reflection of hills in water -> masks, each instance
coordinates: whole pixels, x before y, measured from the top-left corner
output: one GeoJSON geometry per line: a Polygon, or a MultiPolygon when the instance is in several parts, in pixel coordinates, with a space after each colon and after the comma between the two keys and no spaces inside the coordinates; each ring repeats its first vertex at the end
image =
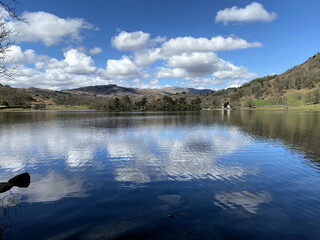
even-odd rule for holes
{"type": "MultiPolygon", "coordinates": [[[[291,148],[305,152],[308,162],[318,165],[319,155],[319,142],[320,130],[317,126],[320,113],[282,112],[259,112],[215,111],[211,112],[171,114],[149,114],[145,113],[127,114],[116,113],[112,114],[100,113],[74,113],[75,117],[68,113],[51,113],[45,114],[45,120],[33,113],[15,113],[16,116],[22,115],[29,120],[23,124],[15,119],[0,125],[0,169],[11,172],[20,172],[25,169],[37,169],[49,166],[57,166],[67,172],[80,172],[86,177],[86,170],[112,172],[115,180],[121,182],[143,183],[169,180],[184,181],[199,179],[224,180],[240,179],[249,174],[255,174],[260,170],[253,165],[247,166],[239,161],[221,161],[226,155],[232,160],[232,155],[252,145],[254,140],[247,133],[255,137],[269,139],[280,139],[291,148]],[[35,119],[39,118],[39,122],[30,119],[35,119]]],[[[85,196],[87,190],[83,182],[83,178],[70,176],[65,178],[65,173],[54,170],[36,176],[32,185],[26,192],[31,194],[27,201],[37,201],[31,197],[39,191],[32,188],[43,186],[43,195],[34,198],[44,201],[54,201],[67,196],[85,196]]],[[[3,174],[1,178],[7,177],[3,174]]]]}
{"type": "MultiPolygon", "coordinates": [[[[85,117],[73,119],[69,121],[50,121],[40,124],[13,125],[16,127],[5,126],[1,129],[0,144],[0,168],[15,172],[28,168],[61,164],[71,170],[76,169],[77,171],[90,168],[109,171],[105,166],[108,161],[116,181],[141,183],[174,179],[179,181],[197,179],[213,179],[228,180],[232,178],[240,178],[247,174],[256,174],[256,169],[228,163],[228,167],[218,160],[221,156],[230,154],[246,146],[250,141],[236,128],[232,127],[226,128],[220,125],[202,126],[199,122],[199,115],[147,115],[128,118],[120,113],[117,117],[109,118],[102,114],[97,114],[96,117],[85,117]],[[96,154],[106,152],[103,156],[96,154]],[[25,144],[21,149],[21,142],[25,144]]],[[[50,177],[53,173],[49,173],[48,175],[34,182],[33,186],[37,186],[37,181],[43,181],[45,186],[50,186],[49,181],[58,181],[60,176],[50,177]]],[[[78,189],[82,186],[77,186],[73,189],[78,189]]],[[[69,178],[64,182],[69,182],[69,178]]]]}
{"type": "Polygon", "coordinates": [[[224,116],[220,118],[220,123],[238,126],[245,132],[250,134],[255,137],[262,138],[267,140],[271,139],[280,140],[290,148],[293,150],[302,152],[305,156],[307,160],[306,163],[310,163],[314,167],[320,168],[320,129],[319,125],[320,121],[320,112],[286,111],[233,111],[232,114],[227,115],[226,111],[222,112],[224,116]]]}

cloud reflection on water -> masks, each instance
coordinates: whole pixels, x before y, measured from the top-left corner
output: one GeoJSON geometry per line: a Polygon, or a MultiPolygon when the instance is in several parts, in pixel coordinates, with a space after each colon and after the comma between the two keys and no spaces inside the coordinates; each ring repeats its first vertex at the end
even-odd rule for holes
{"type": "Polygon", "coordinates": [[[65,197],[86,197],[86,190],[84,186],[83,180],[77,177],[67,177],[54,171],[52,171],[47,174],[37,179],[37,177],[33,177],[33,181],[29,188],[22,193],[27,196],[26,202],[43,202],[56,201],[61,199],[65,197]]]}
{"type": "MultiPolygon", "coordinates": [[[[109,128],[108,121],[101,123],[103,127],[91,127],[97,124],[94,120],[77,123],[58,121],[45,122],[40,125],[34,124],[20,125],[16,127],[2,128],[0,139],[0,167],[2,171],[15,172],[43,168],[47,169],[37,181],[33,181],[30,187],[25,193],[29,196],[27,201],[54,201],[67,196],[82,196],[86,191],[81,180],[89,173],[86,169],[90,168],[112,173],[115,181],[135,183],[137,184],[161,181],[185,181],[199,179],[224,180],[238,179],[249,174],[256,174],[259,169],[244,166],[239,163],[220,161],[222,157],[229,155],[244,148],[250,143],[250,139],[241,132],[237,127],[217,125],[200,125],[190,126],[182,124],[173,127],[166,122],[162,122],[155,124],[145,119],[144,125],[126,125],[126,118],[116,120],[120,127],[116,128],[113,122],[109,128]],[[64,175],[71,171],[72,173],[69,178],[64,175]]],[[[177,120],[173,118],[164,119],[169,122],[177,120]]]]}
{"type": "Polygon", "coordinates": [[[126,143],[125,135],[118,139],[108,142],[108,152],[113,161],[119,161],[119,163],[128,162],[124,164],[119,164],[114,168],[115,178],[118,181],[141,183],[170,180],[183,181],[197,179],[228,180],[232,178],[238,178],[247,174],[257,174],[257,168],[246,168],[242,166],[233,166],[230,164],[227,166],[217,160],[221,157],[230,154],[244,147],[249,143],[236,128],[223,129],[223,134],[218,135],[219,131],[222,131],[218,126],[205,131],[204,129],[189,129],[178,130],[173,134],[160,131],[154,131],[150,129],[146,131],[140,132],[136,138],[131,139],[132,143],[126,143]],[[140,144],[139,139],[144,137],[149,139],[153,146],[143,145],[140,144]]]}
{"type": "Polygon", "coordinates": [[[230,208],[235,210],[236,206],[240,206],[249,213],[256,214],[259,208],[259,205],[263,203],[267,203],[271,201],[272,200],[272,196],[269,192],[263,191],[257,193],[253,193],[246,191],[243,191],[239,192],[234,192],[215,194],[215,199],[214,203],[215,205],[224,209],[230,208]]]}

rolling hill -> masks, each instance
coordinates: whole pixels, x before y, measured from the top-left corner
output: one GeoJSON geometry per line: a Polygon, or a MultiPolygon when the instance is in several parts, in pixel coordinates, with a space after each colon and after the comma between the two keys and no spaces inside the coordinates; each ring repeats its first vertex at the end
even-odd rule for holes
{"type": "Polygon", "coordinates": [[[235,105],[240,105],[244,99],[260,100],[264,100],[264,104],[274,105],[279,104],[296,104],[300,105],[305,104],[312,104],[320,102],[320,96],[319,101],[317,96],[320,89],[320,53],[318,53],[311,57],[305,62],[294,67],[279,75],[275,75],[267,76],[255,79],[237,88],[229,88],[210,93],[206,101],[208,105],[210,101],[216,106],[220,105],[224,102],[228,101],[235,105]]]}

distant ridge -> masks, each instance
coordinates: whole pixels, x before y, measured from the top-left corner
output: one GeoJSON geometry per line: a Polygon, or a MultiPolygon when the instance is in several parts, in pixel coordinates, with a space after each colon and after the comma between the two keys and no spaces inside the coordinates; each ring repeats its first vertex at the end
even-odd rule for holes
{"type": "Polygon", "coordinates": [[[205,95],[213,90],[207,89],[202,89],[200,90],[192,88],[176,87],[168,87],[161,89],[145,89],[133,88],[123,87],[113,84],[108,85],[100,85],[83,87],[72,89],[66,89],[61,91],[76,94],[83,95],[87,95],[110,96],[121,96],[126,95],[134,97],[138,97],[142,95],[170,95],[182,93],[191,94],[196,94],[205,95]]]}
{"type": "Polygon", "coordinates": [[[207,89],[196,89],[192,88],[176,87],[167,87],[162,89],[165,93],[173,94],[180,93],[185,93],[196,94],[205,95],[213,90],[207,89]]]}

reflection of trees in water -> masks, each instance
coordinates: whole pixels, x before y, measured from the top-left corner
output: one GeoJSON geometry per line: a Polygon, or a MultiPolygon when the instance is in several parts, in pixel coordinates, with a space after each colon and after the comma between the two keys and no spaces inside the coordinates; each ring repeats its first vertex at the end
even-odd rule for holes
{"type": "Polygon", "coordinates": [[[19,205],[20,199],[20,195],[11,193],[10,193],[3,196],[0,195],[0,210],[1,208],[0,215],[0,240],[3,239],[5,230],[10,228],[13,227],[13,218],[21,216],[21,206],[19,205]]]}
{"type": "Polygon", "coordinates": [[[204,116],[210,114],[216,117],[215,119],[220,123],[239,126],[244,131],[252,135],[257,138],[264,138],[267,140],[274,139],[283,141],[290,149],[297,151],[302,151],[308,160],[306,162],[307,164],[312,163],[313,168],[314,167],[320,168],[320,129],[319,125],[320,119],[320,113],[316,112],[304,112],[300,111],[295,112],[281,111],[232,111],[231,114],[218,112],[203,113],[204,116]]]}
{"type": "Polygon", "coordinates": [[[3,215],[6,216],[7,216],[7,209],[15,207],[19,203],[20,199],[18,195],[10,193],[0,198],[0,206],[3,210],[3,215]]]}
{"type": "MultiPolygon", "coordinates": [[[[2,153],[0,167],[17,171],[25,168],[27,163],[35,166],[40,163],[32,158],[26,159],[27,151],[18,144],[22,141],[29,142],[28,148],[39,152],[47,157],[41,161],[43,165],[50,157],[55,158],[67,154],[66,164],[72,168],[86,167],[92,164],[95,151],[99,146],[108,145],[109,154],[114,151],[118,156],[120,150],[128,150],[127,155],[122,158],[135,157],[140,158],[142,150],[138,152],[131,146],[136,142],[152,147],[145,139],[150,142],[150,132],[154,130],[152,134],[155,145],[163,147],[167,139],[172,139],[172,135],[164,136],[166,130],[177,133],[187,128],[187,133],[183,137],[198,140],[196,141],[184,141],[181,147],[174,146],[184,153],[186,158],[191,159],[186,155],[199,152],[216,154],[214,149],[222,149],[224,154],[228,152],[231,144],[243,142],[241,138],[242,132],[248,133],[257,138],[264,138],[268,141],[272,139],[280,139],[292,149],[303,152],[306,157],[306,163],[320,168],[320,137],[320,129],[317,125],[320,119],[320,114],[315,112],[265,111],[227,111],[214,111],[167,113],[108,113],[94,112],[66,113],[52,112],[30,113],[0,113],[0,129],[4,127],[2,135],[7,137],[2,137],[1,149],[2,153]],[[197,136],[205,134],[196,131],[198,126],[214,131],[216,136],[204,140],[197,136]],[[223,125],[238,127],[229,127],[230,131],[241,129],[238,134],[232,133],[224,137],[217,127],[223,125]],[[129,135],[130,139],[121,139],[120,136],[125,133],[129,135]],[[217,143],[213,146],[212,142],[220,138],[223,144],[217,143]],[[22,125],[27,123],[32,123],[26,129],[22,125]],[[8,128],[9,124],[16,124],[14,128],[8,128]],[[143,138],[138,135],[145,134],[147,138],[143,138]],[[24,136],[20,134],[24,129],[24,136]],[[44,128],[46,133],[42,135],[44,128]],[[161,134],[157,134],[161,128],[161,134]],[[18,127],[21,122],[21,129],[18,127]],[[147,129],[148,133],[143,133],[147,129]],[[73,128],[65,128],[71,126],[73,128]]],[[[175,158],[181,158],[181,152],[174,152],[170,155],[175,158]]],[[[168,141],[167,149],[173,148],[173,141],[168,141]]],[[[183,139],[177,136],[173,139],[180,143],[183,139]]],[[[159,152],[151,153],[151,159],[155,154],[158,160],[159,152]]],[[[196,167],[189,165],[190,170],[196,167]]],[[[123,176],[129,176],[128,171],[123,176]]],[[[200,157],[194,155],[196,160],[200,157]]],[[[133,174],[137,171],[130,170],[133,174]]],[[[204,156],[205,159],[211,156],[204,156]]],[[[207,169],[206,165],[203,169],[207,169]]]]}

